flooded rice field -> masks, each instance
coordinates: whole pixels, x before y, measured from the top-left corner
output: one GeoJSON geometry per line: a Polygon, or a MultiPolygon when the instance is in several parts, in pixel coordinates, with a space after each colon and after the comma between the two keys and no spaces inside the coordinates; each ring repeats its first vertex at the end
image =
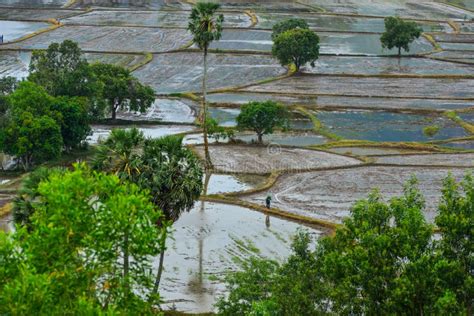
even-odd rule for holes
{"type": "Polygon", "coordinates": [[[184,29],[162,29],[156,28],[124,27],[106,26],[98,28],[93,26],[63,26],[49,32],[43,33],[31,38],[16,44],[10,44],[9,48],[20,49],[44,49],[54,42],[61,42],[67,39],[73,40],[79,44],[82,49],[103,52],[136,52],[140,53],[145,51],[154,52],[163,52],[177,49],[187,44],[191,37],[184,29]]]}
{"type": "MultiPolygon", "coordinates": [[[[154,55],[152,61],[141,68],[134,72],[134,75],[142,81],[152,86],[157,94],[166,94],[179,92],[200,91],[202,84],[202,53],[173,53],[171,54],[164,54],[154,55]]],[[[244,85],[285,74],[286,70],[282,67],[273,59],[269,56],[255,55],[245,55],[209,54],[209,62],[212,66],[208,69],[208,88],[214,89],[244,85]]]]}
{"type": "Polygon", "coordinates": [[[381,164],[409,165],[415,165],[438,166],[459,166],[474,167],[474,154],[470,153],[464,154],[435,154],[413,155],[395,155],[375,157],[375,162],[381,164]]]}
{"type": "Polygon", "coordinates": [[[352,204],[358,200],[365,198],[376,187],[387,201],[393,197],[400,196],[403,192],[403,185],[412,175],[416,176],[419,182],[419,187],[425,198],[426,202],[425,216],[432,223],[436,214],[435,208],[441,195],[440,191],[443,179],[447,176],[449,172],[459,180],[468,169],[462,168],[455,168],[399,167],[373,166],[371,167],[343,168],[336,170],[331,170],[293,174],[286,175],[278,179],[277,183],[268,190],[248,196],[242,197],[242,199],[259,204],[263,203],[268,194],[273,195],[272,204],[278,208],[293,213],[330,221],[340,222],[343,218],[348,216],[352,204]]]}
{"type": "MultiPolygon", "coordinates": [[[[226,274],[239,268],[242,262],[252,256],[282,260],[290,254],[291,238],[302,225],[272,217],[266,219],[266,215],[242,207],[212,203],[197,203],[189,213],[185,213],[173,226],[174,230],[173,239],[169,243],[164,262],[166,268],[163,275],[162,287],[160,293],[165,303],[166,308],[176,307],[179,311],[194,312],[192,313],[213,311],[213,305],[219,296],[224,294],[225,289],[222,281],[226,274]]],[[[314,237],[320,236],[323,232],[310,228],[309,233],[314,237]]]]}
{"type": "Polygon", "coordinates": [[[467,134],[464,129],[447,118],[441,117],[400,113],[361,111],[327,112],[320,111],[315,114],[326,129],[337,135],[347,139],[357,139],[375,141],[402,142],[415,142],[455,138],[466,136],[467,134]],[[436,133],[432,134],[426,133],[426,127],[436,127],[436,133]]]}
{"type": "MultiPolygon", "coordinates": [[[[273,171],[291,170],[296,171],[302,171],[323,168],[330,168],[343,166],[356,165],[362,163],[359,160],[344,156],[320,151],[276,146],[270,144],[268,147],[256,146],[230,146],[226,145],[216,146],[211,146],[209,150],[214,166],[217,170],[224,172],[241,173],[249,173],[264,174],[273,171]]],[[[195,148],[202,157],[204,151],[202,146],[195,148]]]]}
{"type": "MultiPolygon", "coordinates": [[[[194,130],[194,126],[186,125],[135,125],[132,127],[136,127],[141,131],[142,131],[145,137],[157,138],[169,135],[179,134],[189,132],[194,130]]],[[[92,134],[87,139],[88,143],[93,144],[97,144],[100,142],[105,140],[109,135],[112,129],[117,128],[131,128],[131,126],[127,126],[125,127],[121,125],[114,126],[108,125],[92,125],[92,134]]]]}
{"type": "MultiPolygon", "coordinates": [[[[290,18],[304,18],[310,28],[316,31],[358,32],[377,33],[382,33],[384,30],[384,23],[383,18],[374,18],[351,16],[339,16],[319,14],[302,13],[298,14],[280,13],[271,13],[257,12],[258,23],[256,27],[261,28],[271,29],[273,25],[290,18]]],[[[452,28],[446,23],[421,21],[419,24],[425,32],[453,32],[452,28]]]]}
{"type": "Polygon", "coordinates": [[[367,75],[390,74],[408,74],[431,75],[473,75],[472,66],[468,65],[452,63],[450,64],[446,62],[423,58],[393,58],[377,57],[371,58],[343,56],[321,56],[315,64],[315,67],[306,67],[302,70],[307,73],[322,74],[360,74],[367,75]]]}
{"type": "MultiPolygon", "coordinates": [[[[395,54],[395,50],[383,50],[380,43],[380,34],[364,34],[342,33],[332,33],[318,32],[320,39],[320,54],[334,54],[338,55],[342,54],[353,55],[391,55],[395,54]]],[[[235,51],[271,51],[272,43],[270,31],[258,30],[236,30],[228,29],[223,31],[222,39],[212,44],[210,48],[235,51]]],[[[423,38],[419,38],[412,45],[411,53],[431,52],[432,48],[431,44],[423,38]]]]}
{"type": "MultiPolygon", "coordinates": [[[[241,105],[253,101],[274,100],[288,107],[292,114],[289,130],[263,136],[264,144],[257,144],[257,136],[252,130],[236,131],[233,139],[209,139],[211,156],[214,169],[207,179],[206,193],[223,202],[252,202],[254,207],[263,206],[266,195],[272,195],[272,206],[289,213],[339,223],[348,216],[352,204],[377,188],[386,200],[402,194],[403,183],[416,174],[427,204],[425,215],[431,223],[435,215],[443,178],[450,172],[459,180],[474,164],[474,75],[474,4],[469,1],[445,0],[306,0],[292,1],[220,0],[225,19],[222,39],[212,42],[208,58],[208,115],[227,128],[235,127],[241,105]],[[271,56],[271,27],[287,18],[303,18],[320,37],[320,56],[313,68],[304,64],[300,74],[291,73],[271,56]],[[380,42],[385,17],[394,15],[413,19],[426,34],[418,39],[397,59],[395,50],[382,49],[380,42]],[[447,118],[446,111],[455,111],[461,120],[447,118]]],[[[146,136],[155,138],[175,134],[184,135],[184,144],[204,156],[202,129],[197,124],[197,115],[201,109],[203,58],[187,29],[191,2],[179,0],[0,0],[0,32],[6,43],[0,44],[0,76],[27,77],[32,50],[45,49],[52,43],[68,39],[78,42],[88,61],[116,64],[131,70],[134,76],[154,89],[156,100],[145,113],[121,111],[116,114],[121,124],[94,124],[88,141],[93,147],[106,138],[112,129],[138,127],[146,136]]],[[[271,218],[247,208],[217,203],[199,202],[174,224],[173,240],[169,240],[161,291],[165,308],[194,313],[214,311],[213,305],[219,296],[225,294],[223,279],[226,274],[239,269],[242,262],[254,256],[283,260],[289,254],[292,235],[301,225],[283,218],[271,218]]],[[[11,201],[17,182],[1,175],[0,207],[11,201]]],[[[0,219],[0,230],[12,230],[11,215],[0,219]]],[[[311,228],[310,232],[316,237],[329,231],[311,228]]]]}
{"type": "Polygon", "coordinates": [[[473,98],[470,92],[474,87],[474,80],[468,79],[450,79],[444,78],[440,79],[424,78],[403,78],[357,77],[335,76],[299,75],[269,83],[250,87],[243,89],[243,91],[253,92],[289,94],[309,94],[316,95],[320,94],[354,96],[379,97],[390,97],[405,98],[409,97],[443,99],[455,98],[473,98]]]}
{"type": "Polygon", "coordinates": [[[210,177],[207,188],[206,194],[211,195],[211,194],[230,193],[245,191],[256,188],[260,185],[266,180],[265,176],[252,175],[236,174],[212,174],[210,177]]]}
{"type": "Polygon", "coordinates": [[[145,113],[135,112],[129,112],[121,111],[117,113],[117,118],[126,120],[139,121],[160,121],[170,123],[183,123],[192,124],[196,120],[197,106],[194,102],[184,99],[179,99],[157,98],[150,108],[145,113]]]}
{"type": "MultiPolygon", "coordinates": [[[[105,26],[110,25],[121,26],[130,25],[160,27],[187,27],[189,12],[185,11],[123,11],[125,10],[117,11],[118,10],[110,11],[98,10],[75,16],[66,19],[62,22],[66,24],[87,25],[94,25],[105,26]]],[[[226,17],[224,27],[249,27],[251,24],[251,20],[249,16],[243,12],[236,12],[234,13],[226,13],[226,17]]]]}
{"type": "Polygon", "coordinates": [[[46,29],[52,25],[47,23],[41,22],[36,22],[14,21],[0,21],[0,35],[3,35],[3,40],[5,43],[20,39],[20,38],[38,31],[42,29],[46,29]]]}

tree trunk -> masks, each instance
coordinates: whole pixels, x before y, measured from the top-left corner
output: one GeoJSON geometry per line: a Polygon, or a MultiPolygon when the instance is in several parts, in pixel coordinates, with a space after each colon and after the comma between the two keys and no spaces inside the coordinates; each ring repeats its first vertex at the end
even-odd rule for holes
{"type": "Polygon", "coordinates": [[[129,272],[129,234],[128,230],[127,230],[124,237],[123,262],[124,269],[123,274],[124,281],[125,283],[125,287],[127,291],[127,295],[128,294],[129,288],[128,276],[129,272]]]}
{"type": "Polygon", "coordinates": [[[202,124],[203,124],[204,143],[205,151],[205,165],[206,171],[211,169],[212,168],[212,164],[211,159],[209,153],[208,143],[207,128],[206,119],[207,121],[207,104],[206,100],[207,94],[207,47],[205,47],[204,50],[204,69],[202,86],[203,94],[202,102],[203,120],[202,124]]]}
{"type": "Polygon", "coordinates": [[[112,120],[115,120],[116,118],[116,109],[115,105],[112,105],[111,110],[112,114],[111,112],[111,116],[112,120]]]}
{"type": "Polygon", "coordinates": [[[398,47],[398,56],[400,59],[401,55],[401,47],[398,47]]]}
{"type": "Polygon", "coordinates": [[[261,144],[263,143],[263,135],[260,133],[258,133],[258,143],[261,144]]]}
{"type": "Polygon", "coordinates": [[[165,247],[167,236],[167,229],[165,229],[164,234],[162,237],[163,239],[163,249],[161,253],[160,252],[160,257],[158,269],[157,274],[155,281],[153,290],[152,291],[152,295],[154,295],[158,293],[159,285],[160,283],[163,270],[164,259],[165,253],[165,247]]]}

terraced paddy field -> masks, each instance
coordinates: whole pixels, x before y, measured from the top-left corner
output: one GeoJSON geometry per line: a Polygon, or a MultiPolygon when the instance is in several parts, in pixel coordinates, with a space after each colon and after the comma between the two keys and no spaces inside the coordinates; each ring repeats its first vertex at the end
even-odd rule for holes
{"type": "Polygon", "coordinates": [[[462,168],[446,168],[410,167],[374,166],[372,167],[343,168],[336,170],[331,170],[284,175],[277,180],[276,184],[266,191],[242,197],[245,200],[257,204],[263,204],[267,195],[273,195],[273,207],[292,213],[332,222],[340,222],[343,218],[348,216],[352,204],[358,200],[366,197],[374,188],[378,189],[383,197],[387,199],[401,195],[403,191],[403,184],[412,176],[416,176],[419,182],[419,187],[426,200],[425,217],[432,223],[436,214],[435,208],[439,201],[442,182],[449,172],[459,180],[468,169],[462,168]]]}
{"type": "Polygon", "coordinates": [[[5,43],[14,41],[19,39],[23,37],[34,33],[42,29],[46,29],[52,25],[42,22],[37,22],[15,21],[0,21],[0,25],[1,35],[3,35],[3,40],[5,43]]]}
{"type": "MultiPolygon", "coordinates": [[[[336,33],[318,32],[320,39],[320,54],[329,54],[368,55],[391,55],[395,54],[395,50],[382,49],[379,39],[381,34],[365,34],[343,33],[336,33]]],[[[268,52],[272,50],[271,31],[261,30],[237,30],[227,29],[223,32],[221,40],[212,44],[211,48],[223,50],[252,51],[268,52]]],[[[412,45],[411,53],[419,53],[432,51],[432,46],[425,38],[419,38],[412,45]]]]}
{"type": "Polygon", "coordinates": [[[252,92],[303,95],[335,95],[369,97],[416,98],[455,99],[472,99],[472,95],[470,92],[474,87],[474,80],[470,79],[426,78],[406,78],[395,77],[391,78],[381,77],[324,76],[312,75],[299,75],[268,83],[254,86],[243,89],[241,91],[252,92]]]}
{"type": "Polygon", "coordinates": [[[50,32],[40,34],[34,37],[17,44],[11,44],[8,48],[15,49],[44,49],[54,42],[61,42],[68,39],[78,42],[82,49],[101,52],[136,52],[140,53],[145,51],[152,52],[163,52],[177,49],[187,44],[191,37],[185,30],[179,29],[160,29],[156,28],[124,27],[106,26],[98,28],[93,26],[63,26],[50,32]]]}
{"type": "MultiPolygon", "coordinates": [[[[221,0],[225,19],[223,37],[212,44],[208,59],[209,115],[228,128],[234,127],[242,105],[251,101],[274,100],[286,106],[292,113],[291,128],[263,136],[264,144],[258,144],[256,134],[249,130],[236,130],[233,139],[210,139],[210,152],[214,168],[204,181],[207,186],[200,201],[174,224],[174,238],[169,244],[160,294],[164,300],[163,308],[192,313],[211,312],[217,296],[225,293],[223,278],[251,256],[271,258],[280,261],[288,256],[292,236],[298,228],[308,229],[315,238],[328,233],[350,213],[351,205],[377,188],[386,199],[402,194],[403,185],[412,175],[416,176],[427,203],[425,214],[429,222],[433,221],[443,179],[451,172],[457,180],[474,168],[474,14],[470,1],[438,0],[309,0],[289,1],[221,0]],[[320,38],[320,56],[314,68],[304,65],[299,74],[290,71],[271,56],[271,27],[286,18],[303,18],[320,38]],[[425,33],[398,59],[395,50],[383,50],[380,43],[385,17],[395,15],[416,21],[425,33]],[[271,210],[262,209],[267,194],[273,197],[271,210]]],[[[89,62],[104,62],[126,67],[140,80],[154,89],[157,99],[145,113],[121,111],[116,114],[119,121],[94,124],[88,142],[93,147],[107,137],[112,129],[138,127],[147,137],[156,138],[168,135],[182,135],[187,146],[203,157],[203,133],[196,120],[201,109],[203,67],[203,54],[191,43],[192,36],[186,29],[192,3],[178,0],[38,0],[0,0],[0,31],[10,43],[0,44],[0,76],[27,77],[32,51],[68,39],[78,42],[89,62]]],[[[19,180],[0,173],[0,207],[11,200],[19,180]]],[[[0,230],[12,230],[11,215],[0,218],[0,230]]],[[[7,168],[13,164],[10,156],[2,159],[2,167],[7,168]]]]}
{"type": "MultiPolygon", "coordinates": [[[[293,18],[304,18],[310,28],[316,31],[351,32],[382,33],[384,30],[384,23],[383,18],[377,17],[372,17],[342,16],[308,13],[303,13],[293,14],[289,13],[257,12],[258,23],[257,28],[271,29],[273,25],[286,19],[293,18]]],[[[427,32],[452,32],[453,30],[447,23],[439,22],[420,21],[420,26],[427,32]]]]}
{"type": "MultiPolygon", "coordinates": [[[[97,10],[68,18],[63,21],[65,24],[86,25],[109,26],[109,25],[124,26],[128,25],[143,26],[166,27],[187,27],[189,12],[185,11],[139,11],[135,10],[131,11],[119,10],[111,11],[97,10]]],[[[251,24],[251,17],[243,12],[227,12],[224,27],[249,27],[251,24]]]]}
{"type": "MultiPolygon", "coordinates": [[[[140,80],[152,86],[157,94],[166,94],[180,92],[200,91],[202,84],[202,55],[198,53],[183,53],[158,54],[153,56],[153,60],[138,70],[134,73],[140,80]]],[[[210,54],[208,58],[211,66],[208,72],[208,87],[212,89],[225,88],[250,84],[266,79],[280,76],[285,74],[286,70],[273,60],[270,56],[260,55],[251,55],[221,54],[210,54]]]]}

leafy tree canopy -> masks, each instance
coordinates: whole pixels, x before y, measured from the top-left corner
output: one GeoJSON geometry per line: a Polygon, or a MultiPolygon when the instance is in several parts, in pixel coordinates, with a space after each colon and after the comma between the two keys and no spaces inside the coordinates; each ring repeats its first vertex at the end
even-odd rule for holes
{"type": "Polygon", "coordinates": [[[403,49],[407,52],[409,52],[409,44],[421,36],[422,31],[421,27],[418,26],[416,22],[409,21],[405,21],[399,17],[386,17],[384,21],[385,21],[385,31],[380,38],[381,42],[383,48],[391,49],[395,47],[398,48],[398,55],[401,56],[401,49],[403,49]]]}
{"type": "Polygon", "coordinates": [[[109,64],[96,63],[91,66],[93,72],[103,86],[101,94],[101,98],[104,100],[112,119],[116,119],[116,112],[119,110],[124,110],[145,112],[153,103],[155,99],[153,90],[151,87],[141,84],[139,80],[134,77],[129,71],[123,67],[109,64]]]}
{"type": "Polygon", "coordinates": [[[7,108],[2,116],[0,134],[0,148],[9,155],[16,156],[25,170],[29,168],[34,164],[59,157],[63,149],[67,150],[78,147],[85,139],[90,132],[89,119],[87,112],[87,100],[80,98],[61,97],[55,98],[49,95],[44,88],[32,82],[25,81],[20,83],[15,91],[8,96],[7,108]]]}
{"type": "Polygon", "coordinates": [[[302,66],[309,62],[312,67],[315,67],[315,62],[319,56],[319,36],[310,30],[297,28],[286,31],[277,36],[272,47],[272,55],[277,58],[282,66],[286,66],[292,64],[296,65],[296,71],[299,71],[302,66]]]}
{"type": "Polygon", "coordinates": [[[250,129],[256,132],[258,137],[258,142],[261,143],[263,135],[271,134],[275,128],[281,128],[286,129],[289,125],[289,112],[281,105],[273,101],[267,101],[263,102],[251,102],[242,106],[241,111],[236,120],[238,129],[250,129]]]}
{"type": "Polygon", "coordinates": [[[88,97],[93,98],[98,94],[101,88],[89,66],[89,65],[77,43],[70,40],[66,40],[61,43],[51,43],[46,51],[34,51],[30,63],[28,80],[36,83],[44,87],[48,93],[54,96],[88,97]]]}
{"type": "Polygon", "coordinates": [[[289,30],[296,29],[296,28],[305,29],[309,29],[309,25],[307,23],[304,19],[295,18],[292,18],[285,20],[275,24],[272,29],[272,40],[276,40],[277,36],[289,30]]]}
{"type": "Polygon", "coordinates": [[[152,314],[155,300],[143,301],[150,291],[151,257],[162,251],[162,245],[156,237],[164,228],[154,224],[161,218],[161,213],[151,203],[147,192],[140,189],[135,185],[121,182],[116,176],[92,172],[84,165],[77,165],[73,171],[52,172],[38,184],[36,201],[31,205],[34,210],[28,229],[19,226],[10,239],[0,232],[0,276],[2,280],[0,287],[0,314],[35,314],[62,315],[66,311],[73,314],[86,310],[83,315],[108,314],[152,314]]]}

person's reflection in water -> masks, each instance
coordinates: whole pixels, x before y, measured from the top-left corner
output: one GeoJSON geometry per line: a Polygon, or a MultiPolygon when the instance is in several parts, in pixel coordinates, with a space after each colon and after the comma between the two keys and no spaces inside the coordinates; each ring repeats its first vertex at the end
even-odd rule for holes
{"type": "Polygon", "coordinates": [[[270,228],[270,216],[268,215],[266,215],[265,224],[267,228],[270,228]]]}

